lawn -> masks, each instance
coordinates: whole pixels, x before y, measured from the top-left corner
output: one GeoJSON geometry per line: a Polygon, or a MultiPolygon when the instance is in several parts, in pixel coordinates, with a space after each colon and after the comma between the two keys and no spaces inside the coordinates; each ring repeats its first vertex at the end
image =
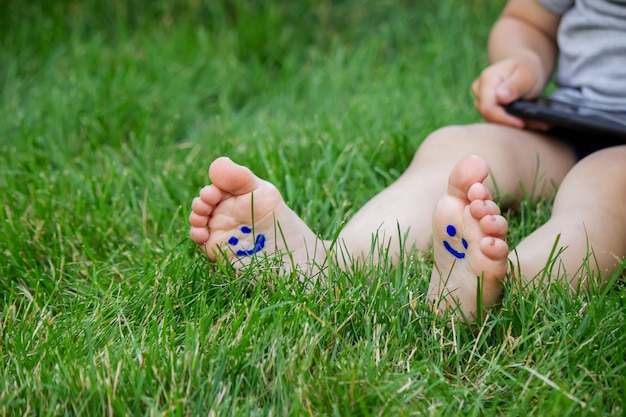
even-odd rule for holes
{"type": "MultiPolygon", "coordinates": [[[[486,62],[485,47],[488,30],[505,1],[309,0],[292,1],[210,0],[104,1],[0,1],[0,415],[313,415],[444,415],[623,415],[626,392],[626,293],[623,278],[617,273],[608,285],[573,298],[558,284],[518,292],[509,283],[502,301],[481,324],[469,326],[432,314],[425,299],[431,265],[429,254],[413,254],[392,267],[385,261],[343,272],[331,267],[327,284],[306,288],[291,277],[278,275],[272,266],[236,273],[229,267],[209,263],[187,237],[190,201],[207,181],[206,167],[216,156],[227,155],[276,184],[291,207],[320,235],[332,239],[352,212],[401,174],[425,135],[442,125],[479,121],[468,88],[486,62]]],[[[511,245],[547,218],[551,202],[527,197],[509,214],[511,245]]]]}

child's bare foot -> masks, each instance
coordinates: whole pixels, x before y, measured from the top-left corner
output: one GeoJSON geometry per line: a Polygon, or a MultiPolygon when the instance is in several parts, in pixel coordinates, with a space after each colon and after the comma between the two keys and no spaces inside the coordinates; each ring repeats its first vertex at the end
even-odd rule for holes
{"type": "Polygon", "coordinates": [[[249,264],[257,253],[264,256],[281,256],[287,269],[297,266],[308,274],[317,273],[326,256],[322,243],[317,237],[291,209],[286,205],[279,192],[272,184],[257,177],[247,168],[236,164],[226,157],[215,159],[209,169],[209,175],[212,185],[205,186],[193,201],[189,221],[191,225],[190,234],[192,240],[201,247],[212,262],[224,257],[235,267],[241,267],[249,264]],[[291,264],[292,258],[296,265],[291,264]]]}
{"type": "Polygon", "coordinates": [[[450,176],[447,193],[438,203],[433,214],[433,239],[435,262],[429,288],[429,297],[436,302],[440,311],[458,306],[465,317],[470,320],[476,318],[478,286],[482,288],[482,306],[489,306],[496,302],[501,294],[502,282],[508,267],[508,247],[504,240],[508,228],[506,220],[500,215],[500,211],[483,182],[488,177],[488,168],[483,160],[471,155],[457,164],[450,176]]]}

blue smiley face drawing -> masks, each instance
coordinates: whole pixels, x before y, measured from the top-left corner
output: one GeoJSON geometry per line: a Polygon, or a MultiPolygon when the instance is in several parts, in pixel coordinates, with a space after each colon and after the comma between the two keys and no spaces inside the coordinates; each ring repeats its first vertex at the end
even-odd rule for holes
{"type": "MultiPolygon", "coordinates": [[[[447,240],[443,240],[443,244],[447,251],[458,259],[462,259],[466,256],[466,252],[462,252],[455,250],[447,240]]],[[[452,225],[448,225],[446,229],[447,234],[451,237],[455,237],[457,233],[456,228],[452,225]]],[[[468,248],[468,243],[465,238],[461,237],[461,242],[465,250],[468,248]]]]}
{"type": "MultiPolygon", "coordinates": [[[[262,250],[264,248],[266,239],[265,235],[261,234],[257,234],[255,239],[255,243],[253,247],[249,249],[239,249],[234,253],[238,256],[251,256],[262,250]]],[[[239,240],[236,236],[232,236],[228,241],[229,245],[234,246],[239,245],[239,240]]],[[[241,226],[240,231],[244,234],[252,234],[252,229],[247,226],[241,226]]]]}

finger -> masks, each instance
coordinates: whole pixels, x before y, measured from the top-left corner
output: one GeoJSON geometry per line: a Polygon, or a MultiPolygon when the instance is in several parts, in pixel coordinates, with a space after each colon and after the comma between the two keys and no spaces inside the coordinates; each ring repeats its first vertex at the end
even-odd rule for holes
{"type": "Polygon", "coordinates": [[[525,127],[528,129],[542,132],[546,132],[547,131],[553,126],[549,124],[549,123],[541,121],[535,120],[526,120],[525,123],[525,127]]]}
{"type": "Polygon", "coordinates": [[[496,100],[501,104],[508,104],[517,99],[522,98],[528,98],[534,94],[534,82],[535,78],[530,70],[523,66],[517,65],[512,68],[512,72],[497,85],[495,92],[496,100]]]}
{"type": "MultiPolygon", "coordinates": [[[[507,115],[502,108],[502,104],[508,104],[516,98],[513,91],[508,86],[514,83],[511,76],[513,69],[508,65],[500,65],[487,68],[473,85],[473,92],[475,93],[477,109],[486,120],[493,121],[502,121],[503,118],[508,119],[507,115]]],[[[517,124],[511,119],[513,123],[517,124]]]]}
{"type": "Polygon", "coordinates": [[[522,128],[526,125],[526,121],[516,116],[509,114],[502,106],[496,105],[490,108],[486,107],[481,107],[480,103],[476,98],[474,101],[474,106],[478,109],[481,114],[481,117],[486,121],[493,123],[497,123],[514,127],[518,128],[522,128]]]}
{"type": "Polygon", "coordinates": [[[519,128],[523,128],[525,123],[521,118],[508,114],[502,106],[504,104],[508,104],[519,97],[518,92],[520,89],[519,83],[523,82],[518,79],[520,75],[516,73],[515,65],[509,65],[506,64],[495,67],[491,67],[484,70],[480,77],[472,85],[472,91],[475,96],[475,105],[481,115],[486,121],[490,122],[503,124],[519,128]]]}
{"type": "Polygon", "coordinates": [[[486,116],[482,116],[488,121],[493,123],[497,123],[513,127],[520,128],[524,128],[526,124],[524,120],[516,116],[507,113],[505,109],[501,106],[497,106],[490,110],[489,114],[486,116]]]}
{"type": "Polygon", "coordinates": [[[474,81],[471,86],[471,92],[473,96],[473,97],[477,97],[479,92],[480,86],[480,78],[479,78],[475,80],[474,81]]]}
{"type": "Polygon", "coordinates": [[[513,101],[518,97],[519,97],[517,93],[512,91],[507,82],[505,81],[504,83],[497,86],[495,91],[496,101],[500,104],[509,104],[513,101]]]}
{"type": "Polygon", "coordinates": [[[490,69],[486,69],[476,81],[472,84],[472,91],[476,100],[477,107],[482,114],[482,109],[487,109],[497,104],[495,93],[496,86],[501,82],[500,75],[492,74],[494,73],[490,69]]]}

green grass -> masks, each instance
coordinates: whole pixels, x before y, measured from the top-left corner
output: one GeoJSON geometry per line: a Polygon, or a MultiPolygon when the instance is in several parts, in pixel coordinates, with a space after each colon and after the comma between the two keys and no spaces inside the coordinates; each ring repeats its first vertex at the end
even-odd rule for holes
{"type": "MultiPolygon", "coordinates": [[[[424,298],[431,266],[427,257],[409,257],[394,268],[384,264],[330,273],[330,285],[307,290],[287,277],[277,278],[270,268],[251,273],[209,264],[187,238],[188,204],[206,180],[207,164],[225,153],[276,184],[294,210],[325,238],[335,235],[346,218],[403,171],[423,137],[438,126],[476,121],[468,86],[485,63],[485,36],[504,2],[307,0],[286,2],[176,0],[172,1],[94,2],[41,1],[0,3],[0,323],[0,415],[528,415],[622,415],[626,393],[626,291],[617,274],[610,285],[573,298],[558,284],[522,293],[508,287],[501,305],[482,326],[450,325],[430,312],[424,298]]],[[[526,201],[510,216],[512,244],[546,219],[551,203],[526,201]]]]}

